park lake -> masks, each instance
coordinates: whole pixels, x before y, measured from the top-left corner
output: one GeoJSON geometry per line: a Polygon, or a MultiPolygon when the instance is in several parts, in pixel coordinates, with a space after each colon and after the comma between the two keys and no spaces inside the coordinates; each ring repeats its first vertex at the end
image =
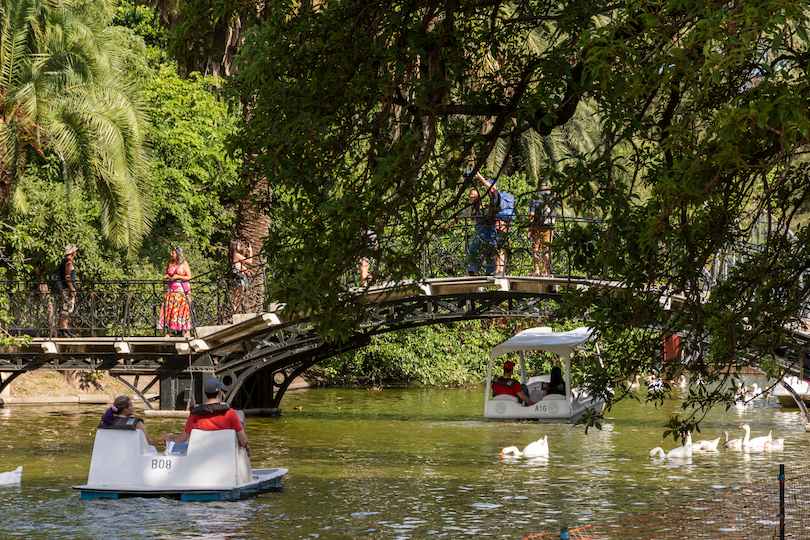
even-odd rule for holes
{"type": "MultiPolygon", "coordinates": [[[[782,408],[775,399],[757,402],[745,411],[714,409],[703,421],[697,439],[714,439],[727,429],[732,437],[740,437],[739,424],[750,424],[753,436],[769,433],[786,439],[782,452],[757,451],[696,453],[688,464],[646,458],[653,447],[674,448],[678,443],[662,437],[667,416],[679,413],[681,400],[671,399],[660,408],[642,402],[624,401],[606,413],[602,430],[566,425],[544,425],[525,421],[495,422],[482,419],[482,389],[420,389],[394,388],[375,391],[356,389],[300,389],[285,394],[281,418],[249,418],[247,432],[250,439],[253,467],[284,467],[290,469],[279,490],[232,502],[200,503],[162,499],[82,500],[70,486],[85,483],[101,406],[9,406],[0,409],[0,454],[3,471],[25,466],[21,486],[0,488],[0,529],[4,538],[167,538],[323,539],[518,538],[539,532],[626,519],[664,511],[734,491],[756,480],[777,477],[780,463],[797,468],[808,462],[808,439],[799,410],[782,408]],[[550,448],[549,460],[505,459],[498,454],[504,446],[523,446],[547,434],[550,448]]],[[[153,437],[183,429],[182,418],[146,418],[147,429],[153,437]]],[[[764,378],[748,377],[764,386],[764,378]]]]}

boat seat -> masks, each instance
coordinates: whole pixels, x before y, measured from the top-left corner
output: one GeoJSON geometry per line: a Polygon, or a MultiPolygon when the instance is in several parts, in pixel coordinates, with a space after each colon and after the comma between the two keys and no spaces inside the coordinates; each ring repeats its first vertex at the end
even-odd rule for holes
{"type": "Polygon", "coordinates": [[[544,397],[544,400],[565,400],[566,396],[565,395],[557,394],[549,394],[544,397]]]}
{"type": "Polygon", "coordinates": [[[188,442],[182,443],[176,443],[171,441],[166,444],[166,448],[165,453],[167,455],[169,454],[184,455],[187,453],[188,447],[188,442]]]}
{"type": "Polygon", "coordinates": [[[175,453],[181,445],[174,444],[173,452],[157,454],[153,447],[146,444],[142,430],[121,430],[97,429],[87,484],[91,486],[113,485],[118,486],[156,487],[229,489],[252,480],[252,469],[246,451],[239,445],[235,430],[200,431],[196,429],[192,430],[186,452],[182,454],[175,453]]]}
{"type": "Polygon", "coordinates": [[[505,394],[501,394],[495,396],[490,399],[493,401],[511,401],[517,403],[518,399],[516,397],[509,395],[505,394]]]}

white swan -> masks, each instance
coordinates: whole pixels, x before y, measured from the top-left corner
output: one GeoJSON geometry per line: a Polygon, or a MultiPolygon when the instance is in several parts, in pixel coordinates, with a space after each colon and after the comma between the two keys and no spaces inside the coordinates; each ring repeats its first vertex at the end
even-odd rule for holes
{"type": "Polygon", "coordinates": [[[510,446],[502,449],[499,455],[511,454],[518,457],[548,457],[549,455],[547,436],[545,436],[535,441],[528,444],[522,452],[515,446],[510,446]]]}
{"type": "Polygon", "coordinates": [[[710,452],[712,451],[716,451],[720,441],[720,437],[713,440],[700,440],[693,442],[693,450],[702,451],[706,451],[710,452]]]}
{"type": "Polygon", "coordinates": [[[661,447],[657,447],[651,450],[647,459],[655,457],[656,453],[660,455],[658,457],[666,459],[675,459],[690,458],[692,455],[693,447],[691,439],[691,434],[687,433],[687,437],[684,446],[677,447],[666,453],[661,447]]]}
{"type": "Polygon", "coordinates": [[[13,485],[20,484],[22,475],[23,468],[24,467],[20,466],[13,471],[5,472],[0,473],[0,485],[13,485]]]}
{"type": "Polygon", "coordinates": [[[724,430],[723,433],[725,437],[724,448],[731,450],[740,450],[742,447],[742,439],[740,438],[729,440],[728,436],[728,432],[724,430]]]}
{"type": "Polygon", "coordinates": [[[763,448],[764,450],[769,451],[779,450],[780,451],[784,449],[784,438],[780,438],[775,440],[766,441],[763,448]]]}
{"type": "Polygon", "coordinates": [[[765,443],[772,440],[772,432],[765,436],[755,437],[757,438],[750,439],[750,428],[748,424],[744,424],[738,427],[745,430],[745,434],[744,438],[742,442],[742,446],[748,448],[764,448],[765,443]]]}

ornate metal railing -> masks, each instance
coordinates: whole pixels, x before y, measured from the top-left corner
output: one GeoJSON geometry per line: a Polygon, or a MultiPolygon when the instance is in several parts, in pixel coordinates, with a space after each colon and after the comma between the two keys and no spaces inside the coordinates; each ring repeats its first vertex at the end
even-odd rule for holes
{"type": "MultiPolygon", "coordinates": [[[[131,281],[78,281],[75,303],[68,313],[68,331],[86,337],[135,336],[161,336],[167,331],[159,322],[162,308],[167,298],[167,287],[164,281],[135,280],[131,281]]],[[[251,285],[246,291],[226,278],[213,281],[198,279],[191,281],[190,291],[185,294],[190,307],[192,332],[198,327],[231,323],[234,314],[262,311],[265,296],[264,275],[258,272],[251,276],[251,285]]],[[[49,290],[46,282],[19,281],[0,282],[0,294],[7,299],[8,321],[5,325],[7,332],[16,335],[26,334],[36,337],[58,336],[61,295],[49,290]]]]}
{"type": "MultiPolygon", "coordinates": [[[[70,314],[68,326],[71,332],[90,337],[113,336],[160,336],[166,331],[159,324],[160,310],[166,298],[166,284],[162,281],[79,281],[75,307],[70,314]]],[[[251,286],[244,291],[237,287],[221,272],[199,276],[192,281],[188,299],[191,308],[192,328],[231,323],[235,314],[262,311],[269,301],[266,297],[267,272],[263,264],[257,264],[252,273],[251,286]]],[[[421,252],[413,255],[420,258],[420,275],[410,276],[415,279],[465,276],[474,256],[481,274],[494,270],[486,264],[495,257],[495,249],[491,242],[483,241],[478,252],[471,256],[469,249],[476,234],[471,220],[459,220],[458,224],[434,235],[421,252]]],[[[4,326],[9,333],[37,336],[55,336],[58,328],[59,297],[49,291],[45,282],[0,282],[0,295],[8,300],[9,321],[4,326]]],[[[566,245],[572,232],[578,227],[600,226],[600,220],[573,218],[560,218],[557,223],[550,249],[551,274],[576,277],[608,279],[612,276],[588,276],[568,259],[566,245]]],[[[506,258],[505,275],[530,275],[533,271],[533,246],[528,234],[528,216],[518,215],[511,225],[505,250],[506,258]]],[[[718,254],[704,270],[703,288],[708,289],[725,276],[729,268],[758,251],[757,237],[769,226],[766,219],[761,219],[748,242],[735,242],[718,254]]],[[[372,261],[371,274],[387,275],[385,249],[412,250],[404,237],[381,237],[379,249],[381,256],[372,261]]],[[[359,272],[355,269],[344,277],[346,287],[360,287],[359,272]]]]}
{"type": "MultiPolygon", "coordinates": [[[[496,247],[492,241],[479,236],[479,248],[470,254],[470,247],[476,237],[474,225],[471,219],[459,219],[458,223],[433,235],[420,253],[413,254],[420,260],[420,275],[410,276],[414,279],[423,279],[466,276],[470,267],[475,266],[480,274],[494,274],[496,247]]],[[[528,237],[528,215],[517,215],[509,228],[509,232],[499,238],[499,243],[503,248],[505,259],[505,275],[531,275],[533,271],[533,240],[528,237]]],[[[567,233],[571,228],[602,223],[598,220],[579,218],[560,218],[555,227],[553,241],[549,247],[551,273],[558,275],[585,275],[574,265],[570,264],[564,247],[567,242],[567,233]]],[[[380,256],[372,261],[371,274],[389,275],[384,250],[408,251],[407,237],[388,236],[380,239],[380,256]]],[[[345,277],[347,286],[360,286],[359,272],[355,271],[345,277]]]]}

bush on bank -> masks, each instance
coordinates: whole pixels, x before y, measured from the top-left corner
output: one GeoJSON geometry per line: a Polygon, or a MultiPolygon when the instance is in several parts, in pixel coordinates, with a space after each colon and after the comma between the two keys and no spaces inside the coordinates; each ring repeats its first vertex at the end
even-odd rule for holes
{"type": "MultiPolygon", "coordinates": [[[[576,322],[526,319],[486,319],[424,326],[378,335],[372,338],[371,344],[361,349],[333,357],[319,366],[323,376],[337,382],[375,386],[390,384],[426,385],[454,385],[475,384],[485,380],[490,350],[495,345],[510,338],[523,329],[539,326],[550,326],[555,331],[569,330],[582,325],[576,322]]],[[[548,373],[558,359],[551,353],[526,353],[527,370],[534,373],[548,373]]],[[[496,365],[495,373],[500,374],[501,359],[496,365]]]]}

